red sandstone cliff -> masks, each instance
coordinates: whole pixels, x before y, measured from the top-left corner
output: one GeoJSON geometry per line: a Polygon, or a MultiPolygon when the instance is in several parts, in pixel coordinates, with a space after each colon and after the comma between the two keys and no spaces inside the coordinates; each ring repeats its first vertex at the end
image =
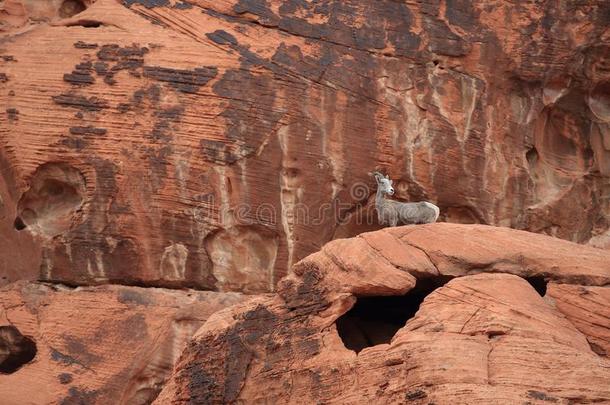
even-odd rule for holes
{"type": "Polygon", "coordinates": [[[610,278],[610,251],[610,237],[610,4],[605,0],[537,2],[438,0],[393,1],[159,0],[6,0],[0,3],[0,284],[0,400],[9,404],[140,404],[246,402],[291,402],[536,403],[610,402],[610,278]],[[399,200],[430,200],[441,207],[441,220],[504,226],[438,224],[361,233],[379,228],[372,208],[374,188],[370,170],[381,170],[393,177],[399,200]],[[246,298],[235,291],[257,294],[277,287],[277,294],[246,298]],[[512,230],[508,227],[550,235],[556,238],[512,230]]]}
{"type": "Polygon", "coordinates": [[[610,210],[610,99],[609,6],[606,1],[564,2],[557,3],[442,0],[402,2],[361,0],[317,2],[282,1],[130,0],[6,0],[0,13],[3,33],[0,60],[0,214],[0,264],[5,282],[23,278],[60,281],[75,284],[121,283],[253,292],[269,291],[294,263],[330,240],[377,228],[370,207],[374,184],[366,172],[382,169],[394,178],[399,199],[427,199],[439,205],[445,221],[493,224],[539,232],[578,242],[607,246],[610,210]]]}

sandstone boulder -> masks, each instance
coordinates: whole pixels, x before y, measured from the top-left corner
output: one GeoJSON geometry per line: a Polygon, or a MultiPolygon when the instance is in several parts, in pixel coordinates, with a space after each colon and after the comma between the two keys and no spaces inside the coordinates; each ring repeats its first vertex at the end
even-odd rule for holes
{"type": "Polygon", "coordinates": [[[5,287],[0,292],[0,403],[9,405],[30,404],[149,404],[158,394],[188,340],[213,312],[244,300],[240,294],[190,291],[176,291],[152,288],[113,286],[72,288],[36,283],[18,282],[5,287]]]}
{"type": "Polygon", "coordinates": [[[159,404],[208,403],[346,403],[484,404],[497,403],[560,404],[610,402],[609,318],[610,252],[530,233],[478,225],[432,224],[380,230],[351,239],[334,241],[295,265],[291,274],[279,283],[277,295],[257,298],[215,313],[194,336],[179,360],[172,377],[155,402],[159,404]]]}

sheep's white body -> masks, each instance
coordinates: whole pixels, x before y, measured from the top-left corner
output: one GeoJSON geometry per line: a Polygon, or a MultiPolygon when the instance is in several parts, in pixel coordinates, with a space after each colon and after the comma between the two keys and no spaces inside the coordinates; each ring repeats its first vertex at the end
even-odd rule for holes
{"type": "Polygon", "coordinates": [[[417,224],[434,223],[438,218],[441,210],[435,205],[429,202],[418,202],[406,203],[387,199],[385,195],[391,195],[395,192],[392,186],[392,182],[388,176],[384,176],[376,172],[374,174],[377,182],[376,207],[379,222],[384,225],[397,226],[399,223],[404,224],[417,224]]]}

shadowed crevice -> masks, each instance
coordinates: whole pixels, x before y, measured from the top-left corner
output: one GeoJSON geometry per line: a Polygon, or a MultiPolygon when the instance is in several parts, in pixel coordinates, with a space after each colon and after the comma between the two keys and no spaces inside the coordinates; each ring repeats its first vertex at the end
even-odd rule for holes
{"type": "Polygon", "coordinates": [[[364,348],[382,344],[390,343],[393,337],[401,328],[405,326],[408,320],[414,317],[425,298],[436,289],[444,285],[454,277],[448,276],[439,276],[419,280],[414,288],[406,294],[401,296],[358,297],[355,306],[336,321],[337,331],[343,342],[345,347],[358,353],[364,348]]]}
{"type": "Polygon", "coordinates": [[[548,281],[543,277],[541,276],[533,276],[531,277],[525,277],[525,279],[536,291],[541,297],[544,297],[546,293],[548,281]]]}

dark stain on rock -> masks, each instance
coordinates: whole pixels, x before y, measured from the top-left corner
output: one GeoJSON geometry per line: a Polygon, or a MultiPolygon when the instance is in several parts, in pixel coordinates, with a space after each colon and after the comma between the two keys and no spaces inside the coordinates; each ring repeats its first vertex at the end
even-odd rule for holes
{"type": "Polygon", "coordinates": [[[131,109],[131,105],[128,103],[119,103],[117,106],[117,110],[122,114],[127,112],[131,109]]]}
{"type": "Polygon", "coordinates": [[[64,335],[63,337],[66,348],[69,353],[74,356],[78,356],[80,363],[78,364],[83,364],[92,365],[97,363],[102,359],[97,355],[90,352],[87,345],[85,344],[79,339],[73,336],[68,335],[64,335]]]}
{"type": "MultiPolygon", "coordinates": [[[[303,353],[308,357],[317,355],[320,351],[320,344],[316,337],[315,330],[307,326],[307,316],[277,315],[269,310],[265,305],[260,304],[245,312],[235,315],[235,324],[217,335],[204,336],[200,341],[191,342],[183,355],[189,362],[188,367],[183,368],[177,379],[189,384],[189,398],[204,401],[192,403],[232,403],[238,400],[251,362],[262,362],[264,372],[280,369],[285,366],[285,360],[294,356],[295,352],[303,353]]],[[[313,382],[321,383],[321,375],[311,371],[310,376],[313,382]]]]}
{"type": "Polygon", "coordinates": [[[9,81],[8,76],[7,77],[6,73],[0,73],[0,83],[5,83],[9,81]]]}
{"type": "Polygon", "coordinates": [[[101,136],[106,135],[107,131],[105,128],[99,128],[91,126],[87,126],[85,127],[81,126],[77,126],[75,127],[71,127],[69,130],[71,135],[88,135],[101,136]]]}
{"type": "Polygon", "coordinates": [[[144,13],[139,10],[134,10],[136,14],[140,15],[143,18],[147,20],[153,24],[156,25],[166,28],[169,28],[169,25],[165,23],[160,19],[158,17],[154,16],[144,13]]]}
{"type": "Polygon", "coordinates": [[[140,341],[145,340],[148,335],[148,329],[145,316],[141,313],[137,313],[130,316],[121,322],[121,326],[117,329],[122,332],[121,333],[122,338],[126,341],[140,341]]]}
{"type": "Polygon", "coordinates": [[[554,402],[552,403],[558,402],[558,399],[554,397],[549,396],[546,394],[542,392],[534,390],[530,390],[527,392],[527,396],[531,398],[543,401],[550,402],[554,402]]]}
{"type": "Polygon", "coordinates": [[[133,93],[132,98],[132,102],[134,106],[139,107],[143,106],[144,102],[148,100],[153,107],[158,105],[160,101],[161,89],[159,85],[154,84],[145,88],[137,90],[133,93]]]}
{"type": "Polygon", "coordinates": [[[106,63],[102,61],[96,61],[93,65],[93,67],[96,73],[100,76],[104,76],[108,73],[109,69],[109,65],[106,63]]]}
{"type": "Polygon", "coordinates": [[[90,146],[90,142],[88,140],[81,138],[66,137],[61,140],[60,144],[65,146],[71,149],[82,150],[89,147],[90,146]]]}
{"type": "Polygon", "coordinates": [[[92,75],[93,68],[92,67],[92,63],[89,61],[83,62],[76,65],[74,70],[69,74],[64,74],[63,80],[71,84],[76,85],[87,85],[94,84],[95,80],[92,75]]]}
{"type": "Polygon", "coordinates": [[[156,188],[160,187],[162,182],[161,178],[165,178],[167,172],[167,168],[169,164],[168,159],[171,155],[173,151],[171,146],[167,145],[157,150],[149,149],[147,152],[149,164],[152,169],[154,175],[158,177],[157,181],[152,182],[156,184],[156,188]]]}
{"type": "Polygon", "coordinates": [[[73,378],[71,374],[69,373],[63,373],[58,376],[58,378],[59,382],[64,385],[67,384],[71,383],[73,380],[73,378]]]}
{"type": "Polygon", "coordinates": [[[99,46],[98,45],[97,43],[87,43],[82,41],[78,41],[74,43],[74,47],[78,49],[95,49],[99,46]]]}
{"type": "Polygon", "coordinates": [[[168,120],[176,122],[180,119],[184,111],[184,107],[180,106],[173,106],[169,107],[160,109],[155,112],[155,116],[162,120],[168,120]]]}
{"type": "Polygon", "coordinates": [[[79,361],[72,357],[68,355],[64,354],[53,348],[51,348],[51,352],[50,355],[52,360],[59,363],[66,365],[70,365],[75,364],[82,365],[79,361]]]}
{"type": "Polygon", "coordinates": [[[458,35],[452,32],[445,22],[435,18],[426,18],[427,22],[426,26],[430,37],[429,50],[436,54],[456,57],[465,55],[469,53],[470,49],[470,44],[458,35]]]}
{"type": "Polygon", "coordinates": [[[114,78],[115,74],[123,70],[127,70],[132,75],[139,75],[138,70],[144,65],[144,57],[150,50],[146,47],[141,47],[135,43],[130,46],[122,47],[116,44],[108,44],[103,46],[97,53],[98,61],[94,63],[94,68],[97,74],[104,77],[104,83],[111,85],[117,84],[114,78]]]}
{"type": "Polygon", "coordinates": [[[19,111],[15,108],[7,108],[6,111],[9,121],[17,121],[19,118],[19,111]]]}
{"type": "Polygon", "coordinates": [[[481,30],[481,24],[478,23],[478,13],[476,12],[472,2],[468,0],[446,0],[445,16],[449,24],[458,26],[470,34],[481,30]]]}
{"type": "Polygon", "coordinates": [[[143,6],[149,9],[151,9],[157,7],[165,7],[170,6],[170,4],[169,0],[123,0],[123,5],[127,7],[130,7],[135,4],[143,6]]]}
{"type": "Polygon", "coordinates": [[[233,7],[233,11],[238,14],[244,14],[249,13],[258,16],[258,22],[262,25],[270,27],[277,27],[279,22],[279,18],[270,8],[266,0],[241,0],[233,7]]]}
{"type": "Polygon", "coordinates": [[[147,122],[152,121],[152,129],[146,136],[152,140],[152,145],[143,146],[140,148],[141,152],[147,156],[151,169],[152,185],[154,190],[157,190],[162,184],[167,174],[168,160],[174,150],[167,144],[173,137],[173,131],[176,130],[184,112],[184,108],[182,105],[160,106],[161,101],[162,87],[157,84],[153,84],[147,87],[137,90],[133,93],[131,103],[122,107],[120,112],[131,110],[139,114],[146,114],[147,122]]]}
{"type": "Polygon", "coordinates": [[[144,76],[156,80],[167,83],[178,91],[185,93],[195,93],[217,75],[218,71],[217,67],[208,67],[196,68],[193,70],[186,70],[167,68],[155,66],[144,66],[144,76]]]}
{"type": "Polygon", "coordinates": [[[271,60],[279,65],[288,67],[292,70],[296,71],[303,76],[316,82],[320,81],[323,75],[331,65],[335,59],[332,54],[332,51],[327,47],[324,49],[320,58],[313,58],[303,55],[300,48],[295,45],[288,46],[281,42],[271,60]]]}
{"type": "Polygon", "coordinates": [[[422,399],[427,397],[427,393],[421,389],[417,389],[406,393],[405,396],[405,400],[409,401],[413,401],[418,399],[422,399]]]}
{"type": "Polygon", "coordinates": [[[226,363],[226,368],[227,372],[225,377],[224,394],[224,401],[230,403],[236,401],[243,385],[246,374],[253,357],[253,353],[250,348],[259,343],[264,335],[269,331],[274,330],[278,320],[276,316],[263,306],[261,306],[240,315],[240,321],[228,333],[234,336],[240,336],[240,339],[232,339],[228,336],[228,351],[226,363]]]}
{"type": "MultiPolygon", "coordinates": [[[[313,338],[306,339],[300,342],[299,347],[299,352],[303,353],[307,359],[315,356],[320,353],[320,344],[317,338],[313,336],[313,338]]],[[[312,331],[304,328],[299,330],[302,333],[311,335],[312,331]]]]}
{"type": "Polygon", "coordinates": [[[200,146],[202,150],[205,160],[215,164],[231,164],[237,161],[238,157],[230,150],[230,146],[226,142],[204,139],[200,140],[200,146]]]}
{"type": "Polygon", "coordinates": [[[55,103],[65,107],[77,108],[83,111],[88,111],[97,112],[109,108],[108,103],[104,100],[94,96],[88,98],[84,96],[79,95],[70,92],[55,96],[51,97],[55,103]]]}
{"type": "Polygon", "coordinates": [[[285,2],[279,9],[280,17],[279,28],[292,34],[302,36],[352,48],[358,50],[384,49],[386,34],[392,34],[394,39],[397,39],[395,32],[398,31],[400,35],[409,36],[410,13],[406,5],[399,2],[383,2],[379,7],[365,8],[362,4],[336,1],[337,2],[285,2]],[[356,26],[350,23],[354,15],[366,13],[367,17],[364,22],[364,26],[356,26]],[[308,19],[316,15],[323,15],[327,17],[327,22],[320,24],[312,24],[308,19]],[[408,29],[403,29],[406,24],[408,29]],[[399,27],[395,27],[398,23],[399,27]]]}
{"type": "Polygon", "coordinates": [[[321,287],[319,282],[323,277],[322,273],[316,265],[306,261],[304,261],[295,266],[295,270],[302,274],[302,281],[296,285],[292,284],[286,284],[281,287],[278,292],[285,302],[286,307],[290,309],[294,316],[306,315],[307,314],[317,313],[325,309],[328,305],[328,301],[324,298],[326,293],[325,289],[321,287]]]}
{"type": "Polygon", "coordinates": [[[13,57],[15,56],[9,55],[2,55],[1,58],[3,61],[8,62],[14,62],[18,61],[13,57]]]}
{"type": "Polygon", "coordinates": [[[140,255],[140,249],[135,242],[129,239],[117,236],[118,241],[115,245],[111,246],[104,240],[99,241],[100,249],[104,252],[103,257],[103,261],[107,269],[107,274],[110,281],[118,282],[122,283],[127,280],[126,284],[141,285],[142,283],[140,274],[141,270],[140,255]]]}
{"type": "Polygon", "coordinates": [[[220,114],[227,122],[227,147],[216,144],[205,144],[201,145],[208,159],[215,160],[224,155],[231,160],[238,157],[242,158],[252,155],[261,145],[264,140],[269,134],[274,132],[279,121],[286,113],[275,111],[273,107],[276,90],[272,78],[267,75],[255,74],[244,69],[226,71],[219,81],[214,84],[213,89],[214,93],[229,100],[229,106],[220,114]]]}
{"type": "Polygon", "coordinates": [[[413,57],[418,51],[421,41],[419,35],[415,34],[411,31],[414,19],[412,14],[406,3],[393,2],[385,3],[387,7],[381,16],[385,21],[387,39],[388,43],[394,46],[394,55],[401,56],[413,57]]]}
{"type": "Polygon", "coordinates": [[[238,43],[235,37],[229,33],[223,30],[218,30],[206,34],[207,37],[214,42],[221,45],[229,44],[232,45],[237,45],[238,43]]]}
{"type": "Polygon", "coordinates": [[[134,289],[122,288],[117,293],[117,299],[120,303],[127,304],[133,304],[137,305],[148,306],[154,302],[150,298],[141,292],[134,289]]]}
{"type": "Polygon", "coordinates": [[[60,405],[88,405],[96,403],[96,399],[98,395],[97,391],[93,390],[87,390],[86,388],[76,387],[70,387],[68,391],[68,395],[60,401],[60,405]]]}
{"type": "Polygon", "coordinates": [[[219,399],[215,394],[217,391],[219,386],[215,379],[207,373],[204,370],[201,364],[194,364],[193,366],[188,368],[186,378],[188,382],[187,387],[189,391],[189,398],[188,405],[208,404],[215,403],[215,400],[219,399]]]}
{"type": "Polygon", "coordinates": [[[172,124],[179,122],[184,110],[183,106],[175,106],[162,109],[159,109],[154,112],[155,121],[150,135],[153,141],[160,141],[167,142],[172,138],[171,134],[172,124]]]}

